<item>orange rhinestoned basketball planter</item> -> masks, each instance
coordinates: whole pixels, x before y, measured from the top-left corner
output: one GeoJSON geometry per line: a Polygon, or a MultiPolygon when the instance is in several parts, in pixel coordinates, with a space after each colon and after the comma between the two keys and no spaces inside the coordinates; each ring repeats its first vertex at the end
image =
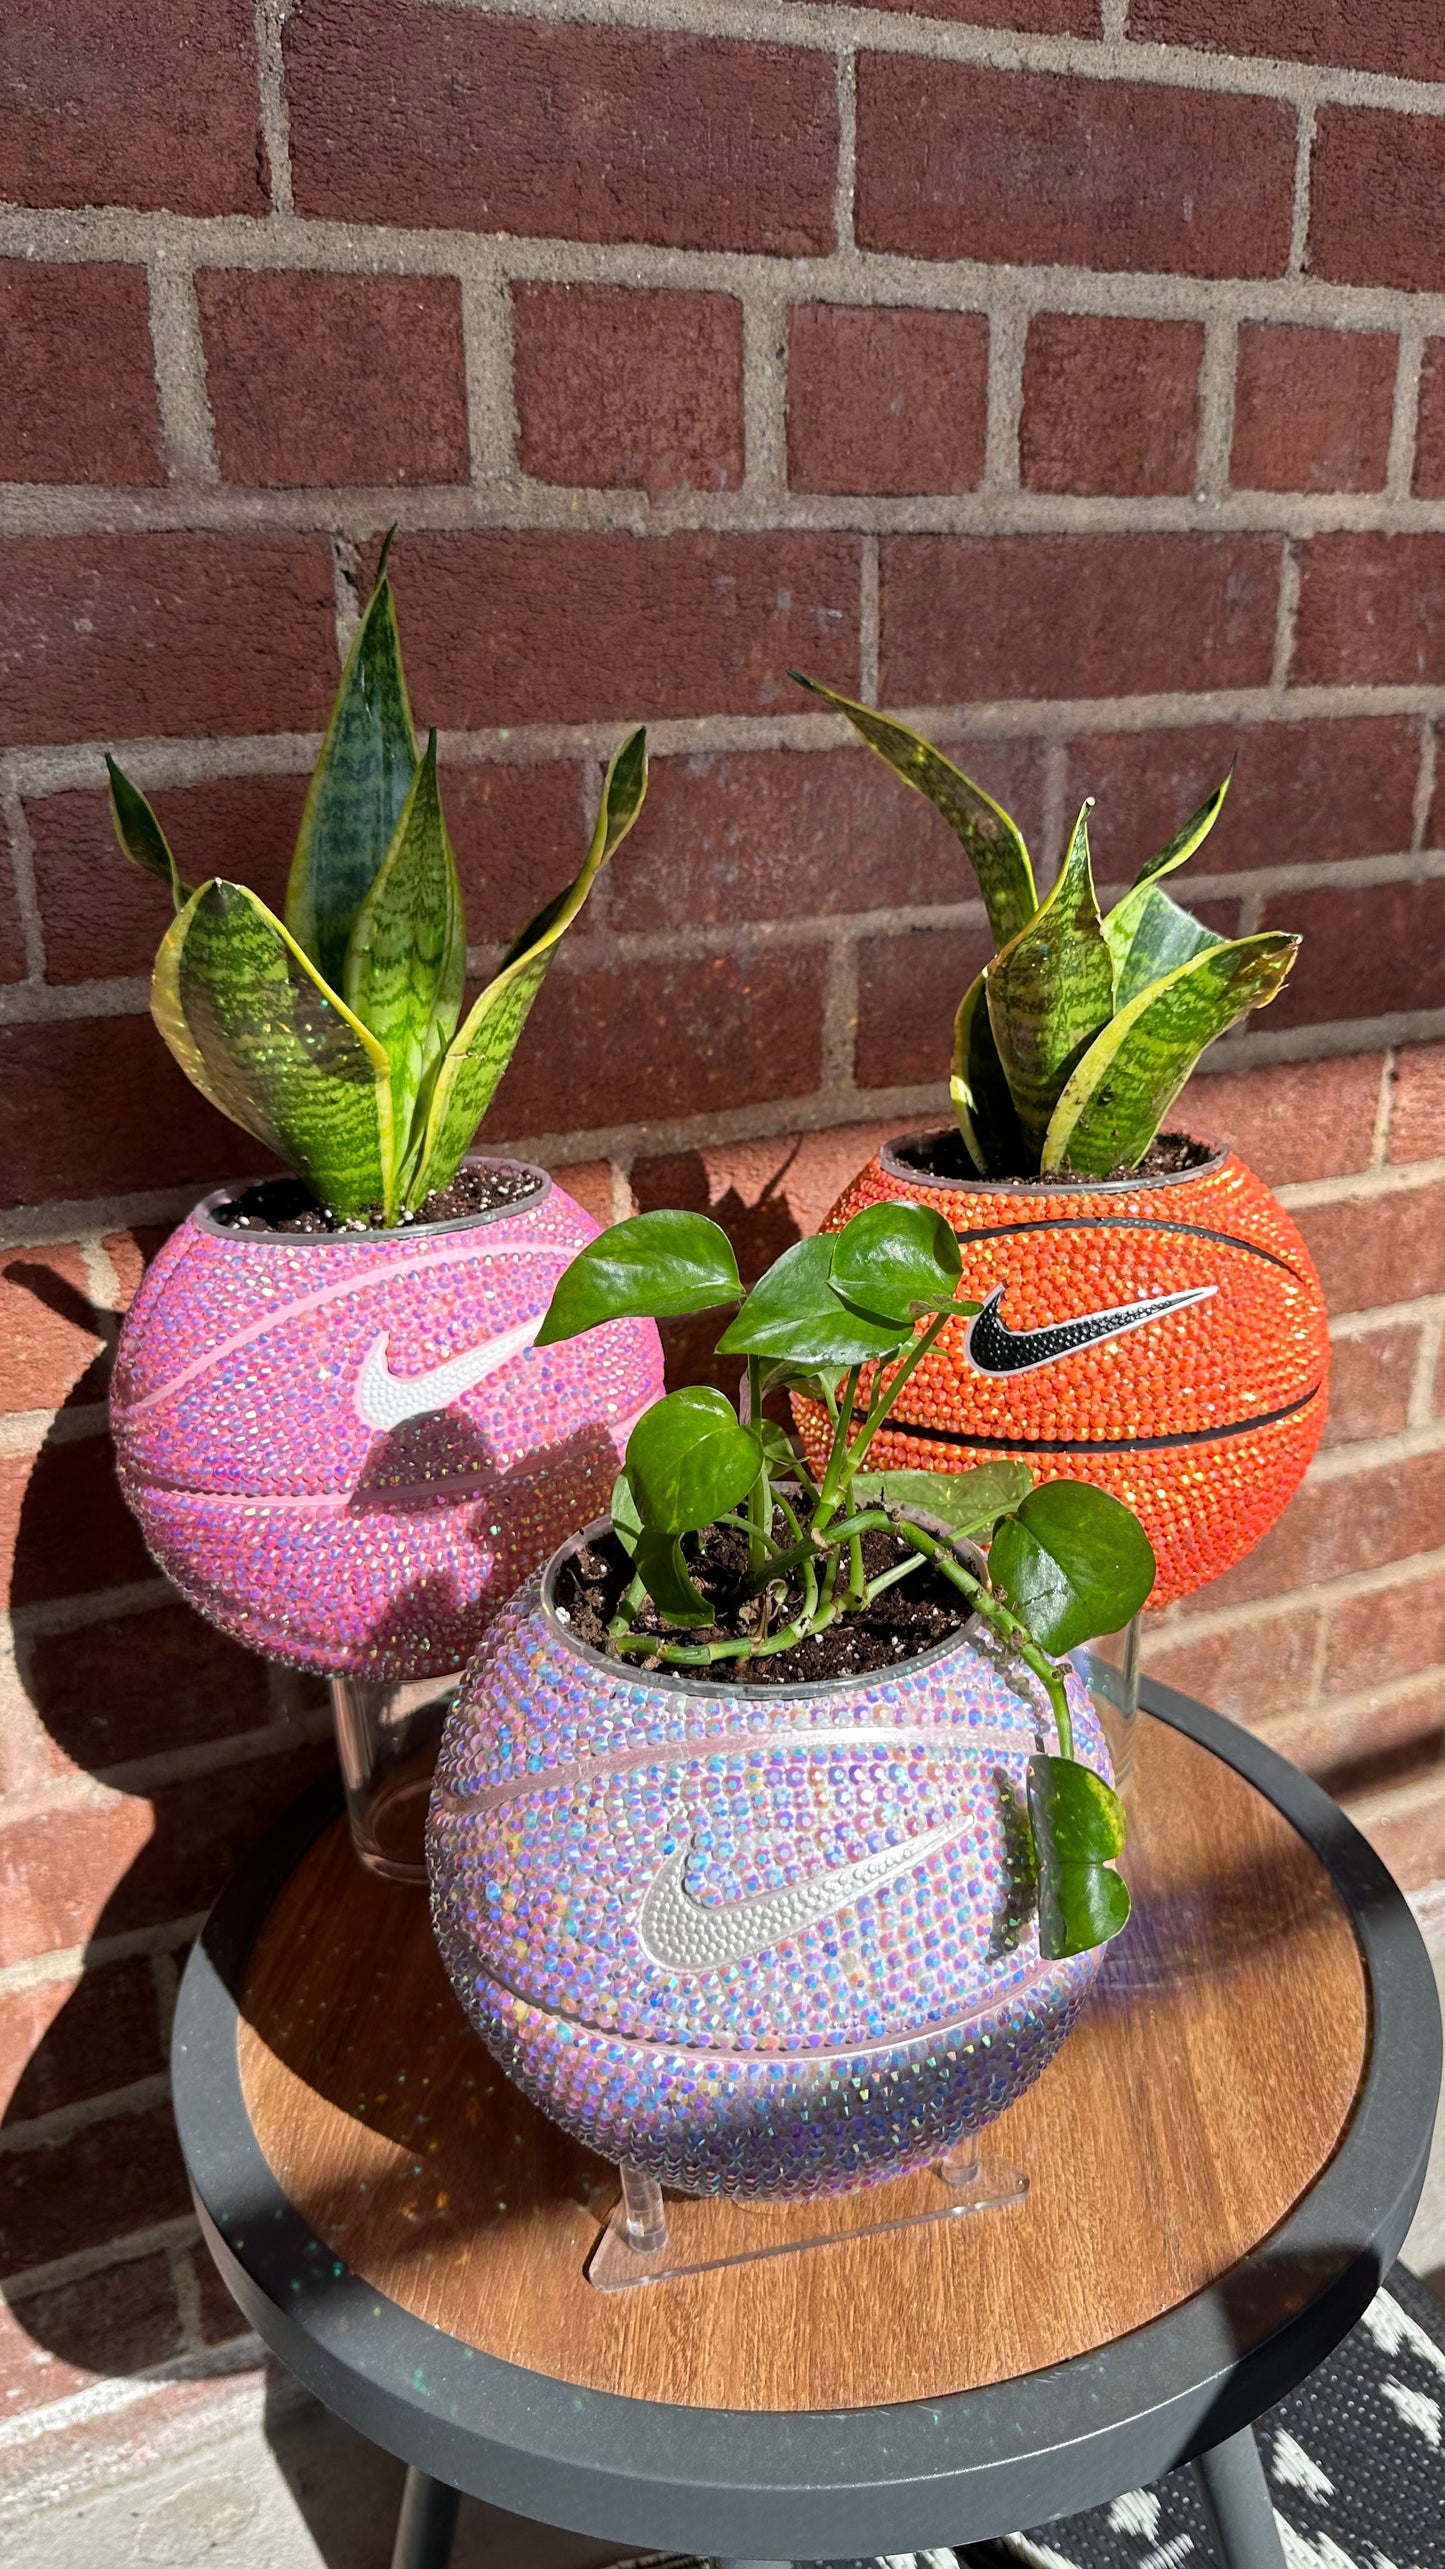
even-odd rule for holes
{"type": "MultiPolygon", "coordinates": [[[[932,1205],[951,1223],[962,1249],[961,1293],[984,1306],[976,1319],[953,1322],[915,1375],[869,1456],[876,1469],[962,1470],[1002,1455],[1026,1462],[1038,1479],[1085,1478],[1124,1500],[1144,1524],[1159,1563],[1153,1607],[1190,1593],[1244,1557],[1293,1496],[1322,1435],[1327,1409],[1328,1339],[1324,1298],[1304,1241],[1268,1188],[1233,1153],[1217,1152],[1198,1165],[1159,1178],[998,1180],[940,1177],[958,1137],[940,1131],[887,1144],[839,1198],[822,1227],[834,1230],[869,1203],[899,1199],[932,1205]]],[[[816,1403],[794,1404],[811,1458],[826,1452],[827,1419],[816,1403]]]]}

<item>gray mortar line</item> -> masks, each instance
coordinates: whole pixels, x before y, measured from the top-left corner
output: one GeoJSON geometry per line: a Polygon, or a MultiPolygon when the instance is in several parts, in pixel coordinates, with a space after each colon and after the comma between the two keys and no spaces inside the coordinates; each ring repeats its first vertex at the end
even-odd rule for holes
{"type": "Polygon", "coordinates": [[[1018,494],[1020,479],[1019,439],[1023,401],[1023,383],[1029,313],[1020,304],[995,306],[989,314],[985,449],[980,498],[991,501],[990,516],[998,506],[997,493],[1018,494]]]}
{"type": "Polygon", "coordinates": [[[1068,742],[1058,740],[1049,743],[1045,749],[1043,786],[1042,853],[1035,868],[1038,889],[1042,891],[1053,883],[1073,816],[1066,809],[1068,742]]]}
{"type": "Polygon", "coordinates": [[[22,787],[9,759],[0,763],[0,811],[9,844],[13,884],[28,972],[37,983],[45,974],[46,958],[34,863],[34,843],[22,802],[22,787]]]}
{"type": "Polygon", "coordinates": [[[53,1450],[109,1433],[109,1412],[104,1400],[75,1407],[12,1411],[0,1416],[0,1455],[36,1458],[42,1445],[53,1450]]]}
{"type": "Polygon", "coordinates": [[[344,664],[360,624],[362,608],[362,566],[356,545],[345,535],[333,532],[330,538],[334,623],[338,667],[344,664]]]}
{"type": "MultiPolygon", "coordinates": [[[[11,2303],[66,2285],[87,2280],[114,2265],[133,2262],[154,2251],[199,2238],[195,2215],[185,2215],[129,2232],[90,2248],[24,2269],[16,2269],[0,2279],[0,2293],[11,2303]]],[[[11,2441],[30,2424],[26,2417],[11,2421],[9,2436],[0,2428],[0,2440],[11,2441]]],[[[220,2367],[225,2349],[207,2349],[207,2361],[220,2367]]],[[[174,2363],[157,2369],[157,2379],[175,2378],[174,2363]]],[[[116,2386],[130,2390],[131,2383],[116,2386]]]]}
{"type": "Polygon", "coordinates": [[[278,213],[289,215],[293,209],[288,106],[281,30],[296,0],[256,0],[254,17],[260,100],[261,126],[266,151],[272,204],[278,213]]]}
{"type": "Polygon", "coordinates": [[[825,1087],[852,1088],[859,1005],[856,944],[844,936],[833,941],[826,972],[821,1043],[821,1085],[825,1087]]]}
{"type": "Polygon", "coordinates": [[[1300,564],[1297,544],[1287,537],[1283,547],[1278,595],[1271,691],[1277,698],[1287,690],[1293,654],[1300,593],[1300,564]]]}
{"type": "Polygon", "coordinates": [[[183,2351],[199,2355],[209,2352],[204,2336],[202,2302],[198,2270],[187,2246],[176,2244],[167,2251],[167,2263],[181,2325],[183,2351]]]}
{"type": "Polygon", "coordinates": [[[167,1784],[186,1781],[256,1763],[282,1751],[326,1739],[333,1723],[329,1706],[325,1703],[244,1732],[93,1770],[92,1780],[110,1790],[131,1796],[150,1796],[167,1784]]]}
{"type": "Polygon", "coordinates": [[[170,2089],[167,2074],[161,2072],[33,2117],[7,2122],[0,2132],[0,2156],[22,2156],[35,2149],[50,2148],[96,2123],[145,2111],[165,2101],[170,2089]]]}
{"type": "Polygon", "coordinates": [[[1385,484],[1386,496],[1398,502],[1409,503],[1415,463],[1419,396],[1425,334],[1418,321],[1404,323],[1399,332],[1396,377],[1385,484]]]}
{"type": "MultiPolygon", "coordinates": [[[[985,918],[978,900],[881,904],[875,909],[844,912],[746,915],[696,923],[683,918],[652,930],[605,926],[595,898],[586,925],[572,933],[556,954],[551,970],[563,982],[610,969],[706,959],[769,948],[831,945],[842,939],[865,941],[878,935],[980,928],[985,918]]],[[[1445,850],[1236,869],[1202,877],[1196,889],[1199,898],[1238,899],[1253,915],[1268,899],[1319,890],[1351,891],[1395,883],[1445,880],[1445,850]]],[[[150,981],[138,975],[114,980],[49,985],[25,982],[0,987],[0,1023],[33,1024],[144,1015],[150,1010],[150,981]]],[[[1046,855],[1058,847],[1067,819],[1051,776],[1051,823],[1045,834],[1046,855]]],[[[501,949],[477,940],[468,950],[469,968],[477,974],[496,969],[501,949]]],[[[1100,898],[1111,898],[1127,887],[1106,878],[1101,867],[1100,898]]],[[[620,903],[624,888],[614,881],[613,896],[620,903]]]]}
{"type": "Polygon", "coordinates": [[[1026,490],[1013,483],[1013,391],[1007,370],[1011,333],[996,320],[990,336],[1001,345],[997,400],[990,401],[986,478],[973,490],[897,495],[815,493],[761,485],[667,491],[651,497],[639,487],[552,484],[518,478],[471,483],[259,489],[195,482],[100,491],[90,485],[0,484],[0,532],[14,538],[74,540],[101,535],[344,533],[353,543],[372,540],[393,523],[405,534],[586,534],[651,542],[703,532],[777,540],[791,535],[908,534],[975,540],[1013,534],[1128,538],[1279,534],[1300,541],[1332,533],[1445,535],[1445,498],[1395,497],[1385,491],[1280,493],[1256,490],[1170,494],[1091,494],[1026,490]]]}
{"type": "MultiPolygon", "coordinates": [[[[8,1618],[19,1650],[31,1640],[143,1614],[177,1602],[175,1591],[159,1572],[150,1578],[120,1586],[87,1591],[81,1596],[40,1600],[13,1608],[8,1618]]],[[[40,1234],[32,1245],[53,1244],[58,1236],[54,1231],[40,1234]]],[[[185,1203],[196,1202],[195,1190],[181,1190],[185,1203]]],[[[113,1230],[126,1225],[111,1222],[106,1227],[113,1230]]],[[[0,1969],[0,1986],[6,1985],[0,1969]]]]}
{"type": "Polygon", "coordinates": [[[744,487],[771,511],[787,493],[787,385],[789,310],[786,296],[756,288],[742,298],[742,340],[744,455],[744,487]]]}
{"type": "Polygon", "coordinates": [[[480,252],[463,267],[460,282],[471,479],[477,486],[494,491],[518,487],[522,479],[517,459],[518,426],[513,391],[513,315],[511,286],[494,256],[480,252]]]}
{"type": "Polygon", "coordinates": [[[838,144],[834,198],[834,225],[837,248],[845,251],[853,248],[856,181],[856,55],[846,42],[839,44],[836,55],[836,90],[838,125],[838,144]]]}
{"type": "Polygon", "coordinates": [[[1198,438],[1194,497],[1209,502],[1213,513],[1230,498],[1230,467],[1234,417],[1238,322],[1234,316],[1215,312],[1206,320],[1198,392],[1198,438]]]}
{"type": "Polygon", "coordinates": [[[594,242],[571,238],[390,224],[350,224],[322,218],[173,215],[123,208],[60,210],[0,206],[0,255],[150,263],[163,254],[177,266],[225,265],[261,269],[296,267],[358,273],[457,274],[481,257],[494,258],[507,276],[742,291],[751,283],[777,290],[780,282],[808,295],[871,304],[885,299],[953,309],[1004,304],[1128,315],[1300,319],[1334,327],[1401,327],[1414,318],[1433,331],[1445,326],[1445,294],[1284,274],[1271,277],[1193,276],[1170,270],[1090,269],[1063,262],[1010,263],[921,257],[849,247],[806,257],[714,246],[676,247],[632,240],[594,242]]]}
{"type": "Polygon", "coordinates": [[[34,1988],[53,1986],[117,1962],[190,1945],[204,1923],[206,1913],[202,1913],[66,1948],[55,1948],[0,1968],[0,1995],[9,1997],[34,1988]]]}
{"type": "Polygon", "coordinates": [[[1369,1167],[1373,1171],[1384,1168],[1389,1163],[1389,1140],[1394,1104],[1397,1074],[1397,1055],[1394,1048],[1387,1048],[1383,1056],[1372,1133],[1369,1167]]]}
{"type": "Polygon", "coordinates": [[[877,538],[865,536],[861,549],[859,603],[859,691],[861,700],[872,703],[878,701],[881,640],[881,578],[879,548],[877,538]]]}
{"type": "Polygon", "coordinates": [[[1422,1320],[1416,1361],[1407,1408],[1407,1428],[1424,1427],[1435,1414],[1435,1394],[1445,1336],[1445,1311],[1437,1309],[1422,1320]]]}
{"type": "Polygon", "coordinates": [[[1429,846],[1429,830],[1437,767],[1437,735],[1434,721],[1426,716],[1421,722],[1421,746],[1413,797],[1411,845],[1413,851],[1424,852],[1429,846]]]}
{"type": "Polygon", "coordinates": [[[1445,1295],[1423,1295],[1413,1300],[1370,1307],[1362,1311],[1332,1315],[1329,1323],[1331,1342],[1345,1344],[1404,1327],[1421,1327],[1438,1319],[1445,1320],[1445,1295]]]}
{"type": "Polygon", "coordinates": [[[122,978],[55,984],[31,981],[0,985],[0,1024],[56,1023],[140,1015],[149,1007],[149,981],[140,975],[122,978]]]}
{"type": "MultiPolygon", "coordinates": [[[[972,703],[911,701],[889,707],[897,719],[943,742],[967,745],[989,738],[1067,740],[1092,734],[1238,725],[1251,727],[1348,717],[1414,716],[1432,722],[1445,713],[1444,685],[1433,686],[1288,689],[1281,698],[1264,688],[1136,696],[981,700],[972,703]]],[[[115,753],[138,784],[150,791],[242,776],[309,773],[320,750],[320,735],[276,734],[170,741],[153,737],[113,742],[115,753]]],[[[783,715],[746,713],[657,718],[645,715],[653,758],[731,751],[826,751],[852,743],[843,717],[800,711],[783,715]]],[[[626,726],[620,717],[599,722],[439,731],[442,765],[529,765],[610,755],[626,726]]],[[[97,743],[74,742],[8,752],[9,792],[31,799],[105,784],[101,750],[97,743]]]]}
{"type": "Polygon", "coordinates": [[[1318,96],[1317,92],[1302,100],[1298,119],[1291,219],[1291,236],[1288,263],[1290,274],[1304,274],[1307,262],[1310,209],[1310,181],[1318,96]]]}
{"type": "MultiPolygon", "coordinates": [[[[107,734],[106,742],[136,784],[146,791],[207,782],[220,777],[309,773],[320,752],[321,734],[215,735],[199,740],[143,738],[124,743],[107,734]]],[[[77,742],[10,752],[4,764],[15,791],[29,800],[72,790],[103,790],[107,779],[99,742],[77,742]]]]}
{"type": "Polygon", "coordinates": [[[219,477],[207,387],[205,359],[193,271],[188,264],[177,265],[162,252],[148,263],[150,329],[163,443],[169,479],[184,490],[195,484],[215,485],[219,477]]]}
{"type": "MultiPolygon", "coordinates": [[[[1304,101],[1327,99],[1423,114],[1445,113],[1445,82],[1423,82],[1349,68],[1143,42],[1121,46],[1114,41],[1007,30],[838,5],[789,6],[787,0],[749,0],[728,22],[734,40],[823,53],[849,47],[1001,68],[1071,74],[1087,79],[1304,101]]],[[[483,16],[522,16],[529,20],[696,34],[707,40],[720,41],[715,0],[450,0],[450,5],[483,16]]]]}

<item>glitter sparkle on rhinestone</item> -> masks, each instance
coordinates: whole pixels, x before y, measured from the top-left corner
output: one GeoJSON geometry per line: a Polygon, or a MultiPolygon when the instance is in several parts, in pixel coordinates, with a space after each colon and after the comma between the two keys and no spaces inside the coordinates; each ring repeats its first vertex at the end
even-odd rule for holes
{"type": "MultiPolygon", "coordinates": [[[[875,1439],[869,1459],[883,1469],[965,1470],[1012,1453],[1041,1479],[1084,1478],[1116,1495],[1140,1517],[1157,1556],[1154,1607],[1186,1595],[1238,1562],[1270,1527],[1297,1489],[1326,1425],[1329,1345],[1325,1299],[1303,1238],[1267,1186],[1231,1153],[1218,1164],[1163,1184],[1068,1190],[933,1187],[875,1158],[841,1195],[821,1227],[834,1230],[872,1202],[910,1200],[937,1208],[961,1236],[962,1292],[983,1303],[1002,1285],[1007,1326],[1019,1331],[1208,1284],[1212,1295],[1129,1333],[1065,1355],[1037,1371],[989,1377],[967,1362],[967,1321],[951,1322],[912,1379],[902,1406],[918,1433],[891,1424],[875,1439]],[[1170,1446],[1145,1442],[1172,1435],[1191,1440],[1170,1446]]],[[[829,1428],[819,1405],[794,1398],[796,1419],[815,1466],[826,1452],[829,1428]]]]}
{"type": "Polygon", "coordinates": [[[225,1231],[192,1214],[155,1259],[122,1330],[111,1401],[121,1485],[154,1555],[189,1602],[241,1642],[288,1663],[378,1678],[443,1675],[466,1662],[496,1608],[572,1529],[604,1509],[632,1421],[664,1390],[659,1339],[652,1323],[623,1321],[547,1351],[527,1347],[446,1406],[379,1433],[358,1414],[356,1378],[384,1332],[392,1375],[418,1377],[544,1312],[560,1273],[599,1228],[563,1190],[553,1184],[505,1211],[434,1231],[317,1238],[225,1231]]]}
{"type": "MultiPolygon", "coordinates": [[[[1019,1825],[1028,1756],[1054,1739],[1042,1690],[989,1643],[963,1635],[900,1670],[804,1689],[750,1693],[628,1671],[584,1650],[555,1622],[533,1580],[493,1624],[446,1727],[428,1829],[433,1919],[447,1971],[472,2023],[523,2091],[579,2139],[614,2161],[627,2159],[686,2192],[787,2197],[843,2190],[927,2163],[1000,2114],[1048,2064],[1092,1983],[1100,1955],[1041,1960],[1019,1825]],[[684,1969],[657,1964],[639,1927],[649,1891],[679,1856],[695,1919],[801,1886],[928,1836],[927,1851],[819,1918],[801,1898],[797,1925],[764,1951],[709,1962],[706,1933],[684,1969]]],[[[1108,1758],[1088,1695],[1066,1674],[1081,1754],[1106,1774],[1108,1758]]]]}

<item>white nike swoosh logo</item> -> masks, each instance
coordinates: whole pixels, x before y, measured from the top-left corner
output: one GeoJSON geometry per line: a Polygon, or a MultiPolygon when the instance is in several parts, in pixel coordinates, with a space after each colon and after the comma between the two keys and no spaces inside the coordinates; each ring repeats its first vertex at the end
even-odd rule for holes
{"type": "Polygon", "coordinates": [[[969,1823],[954,1819],[864,1858],[808,1876],[785,1888],[724,1903],[702,1904],[685,1888],[684,1875],[692,1851],[693,1837],[666,1861],[648,1889],[638,1920],[639,1937],[648,1960],[669,1971],[698,1974],[752,1959],[784,1940],[841,1912],[863,1896],[913,1869],[966,1834],[969,1823]]]}
{"type": "Polygon", "coordinates": [[[356,1380],[354,1399],[356,1413],[365,1425],[384,1433],[411,1419],[444,1409],[532,1344],[544,1314],[540,1312],[493,1338],[415,1376],[396,1377],[388,1365],[388,1333],[381,1333],[367,1352],[356,1380]]]}
{"type": "Polygon", "coordinates": [[[969,1325],[964,1348],[972,1368],[990,1377],[1003,1378],[1043,1368],[1072,1353],[1142,1327],[1174,1311],[1213,1297],[1219,1288],[1212,1284],[1144,1298],[1129,1304],[1109,1307],[1032,1329],[1015,1331],[1003,1320],[1000,1308],[1008,1283],[996,1287],[969,1325]]]}

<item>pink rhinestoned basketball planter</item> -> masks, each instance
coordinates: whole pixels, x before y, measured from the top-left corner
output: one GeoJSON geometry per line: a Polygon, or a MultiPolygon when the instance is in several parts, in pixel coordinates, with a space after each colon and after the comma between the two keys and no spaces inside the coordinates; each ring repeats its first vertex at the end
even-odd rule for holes
{"type": "Polygon", "coordinates": [[[605,1505],[632,1422],[663,1390],[660,1342],[651,1322],[616,1322],[582,1341],[538,1351],[531,1343],[561,1272],[598,1229],[585,1211],[538,1169],[532,1194],[459,1222],[317,1236],[234,1229],[213,1218],[225,1189],[197,1206],[150,1268],[120,1336],[111,1413],[123,1490],[159,1563],[192,1605],[244,1644],[297,1666],[376,1679],[446,1675],[468,1659],[494,1611],[570,1529],[605,1505]]]}
{"type": "MultiPolygon", "coordinates": [[[[434,1925],[452,1983],[471,2022],[516,2084],[571,2134],[609,2159],[687,2194],[792,2199],[840,2193],[938,2162],[1006,2109],[1047,2066],[1092,1985],[1105,1948],[1053,1963],[1040,1958],[1021,1823],[1028,1756],[1054,1741],[1042,1687],[971,1626],[896,1669],[808,1686],[735,1687],[628,1669],[579,1643],[553,1609],[554,1577],[579,1536],[495,1620],[447,1721],[427,1831],[434,1925]]],[[[1088,1695],[1070,1668],[1065,1675],[1081,1759],[1108,1777],[1108,1754],[1088,1695]]]]}

